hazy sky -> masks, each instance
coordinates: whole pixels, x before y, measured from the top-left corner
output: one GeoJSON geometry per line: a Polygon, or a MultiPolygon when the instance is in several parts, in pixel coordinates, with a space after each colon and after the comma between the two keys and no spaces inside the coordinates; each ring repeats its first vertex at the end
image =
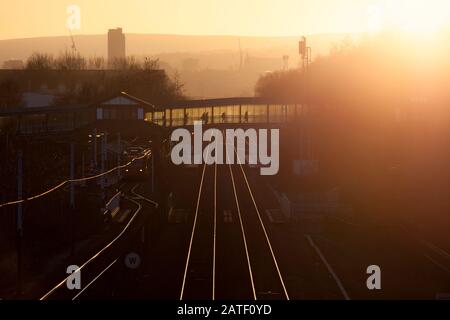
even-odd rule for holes
{"type": "Polygon", "coordinates": [[[438,13],[442,20],[447,19],[450,7],[449,0],[236,0],[0,0],[0,39],[56,35],[67,35],[67,7],[73,3],[81,8],[81,29],[74,30],[74,34],[104,34],[108,28],[122,26],[126,33],[208,34],[279,36],[318,33],[360,32],[378,28],[385,23],[388,15],[397,20],[401,19],[403,24],[417,24],[416,19],[425,15],[425,24],[430,24],[438,13]],[[412,6],[406,14],[402,8],[400,14],[398,7],[392,8],[392,3],[412,6]]]}

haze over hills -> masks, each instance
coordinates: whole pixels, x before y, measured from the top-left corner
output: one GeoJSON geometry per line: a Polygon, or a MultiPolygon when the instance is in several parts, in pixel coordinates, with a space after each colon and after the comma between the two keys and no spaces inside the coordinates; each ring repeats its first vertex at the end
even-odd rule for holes
{"type": "MultiPolygon", "coordinates": [[[[126,34],[126,51],[128,56],[160,58],[161,65],[171,75],[178,74],[181,80],[185,85],[186,94],[193,97],[213,97],[235,95],[253,95],[254,85],[259,76],[265,72],[283,69],[282,55],[289,55],[289,68],[296,68],[299,62],[298,45],[300,37],[259,37],[237,36],[204,36],[149,34],[126,34]]],[[[57,55],[71,48],[71,40],[69,35],[50,37],[0,40],[0,66],[4,60],[13,59],[20,59],[24,61],[34,52],[43,52],[57,55]]],[[[97,56],[107,57],[107,34],[102,35],[75,35],[74,39],[77,49],[81,55],[88,57],[97,56]]],[[[346,34],[324,34],[308,36],[308,40],[313,52],[313,56],[327,54],[334,44],[339,43],[350,36],[346,34]]]]}
{"type": "MultiPolygon", "coordinates": [[[[192,53],[218,51],[239,51],[239,38],[243,51],[263,57],[277,57],[284,54],[298,55],[297,44],[300,37],[251,37],[229,36],[201,36],[179,35],[137,34],[126,34],[127,55],[157,55],[163,53],[192,53]]],[[[25,60],[32,52],[37,51],[57,54],[71,47],[71,40],[69,35],[63,36],[0,40],[0,61],[15,58],[25,60]]],[[[83,55],[90,56],[106,56],[107,48],[107,34],[102,35],[74,35],[78,51],[83,55]]],[[[348,36],[344,34],[330,34],[328,35],[313,35],[308,37],[310,44],[314,49],[315,53],[326,53],[333,44],[348,36]]]]}

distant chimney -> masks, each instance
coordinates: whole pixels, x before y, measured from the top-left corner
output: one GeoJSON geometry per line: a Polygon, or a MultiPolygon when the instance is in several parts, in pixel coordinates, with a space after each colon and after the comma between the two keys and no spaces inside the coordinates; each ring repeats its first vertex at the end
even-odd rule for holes
{"type": "Polygon", "coordinates": [[[125,36],[122,31],[122,28],[118,28],[114,29],[110,29],[108,32],[108,61],[111,62],[117,59],[125,58],[126,57],[125,40],[125,36]]]}

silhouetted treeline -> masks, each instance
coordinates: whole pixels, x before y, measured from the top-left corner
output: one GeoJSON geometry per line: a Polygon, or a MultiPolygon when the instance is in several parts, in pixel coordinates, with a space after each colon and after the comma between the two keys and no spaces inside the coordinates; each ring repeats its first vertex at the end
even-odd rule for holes
{"type": "Polygon", "coordinates": [[[119,92],[124,91],[139,98],[147,101],[156,105],[184,99],[183,86],[176,77],[170,78],[164,70],[148,69],[126,69],[122,70],[115,70],[112,72],[104,71],[108,73],[101,77],[102,81],[99,82],[95,77],[91,80],[85,80],[81,82],[71,82],[64,92],[55,102],[56,105],[93,103],[105,99],[109,98],[119,92]]]}
{"type": "Polygon", "coordinates": [[[96,56],[87,58],[76,52],[65,51],[55,57],[51,54],[36,52],[30,55],[26,62],[25,69],[32,70],[155,70],[159,68],[159,64],[158,59],[152,59],[148,58],[138,59],[132,55],[125,58],[117,58],[111,61],[107,61],[102,57],[98,57],[96,56]]]}
{"type": "Polygon", "coordinates": [[[35,53],[31,55],[26,64],[26,70],[45,73],[60,71],[64,78],[60,80],[65,85],[64,93],[58,96],[55,102],[56,105],[83,103],[91,103],[111,96],[119,92],[124,91],[155,104],[184,99],[183,86],[176,77],[170,78],[164,70],[160,69],[158,60],[146,58],[142,60],[131,57],[116,59],[107,63],[102,57],[94,57],[87,59],[78,53],[66,52],[56,57],[43,53],[35,53]],[[101,77],[101,82],[96,76],[89,80],[70,79],[77,73],[84,70],[88,71],[95,70],[104,71],[106,75],[101,77]]]}

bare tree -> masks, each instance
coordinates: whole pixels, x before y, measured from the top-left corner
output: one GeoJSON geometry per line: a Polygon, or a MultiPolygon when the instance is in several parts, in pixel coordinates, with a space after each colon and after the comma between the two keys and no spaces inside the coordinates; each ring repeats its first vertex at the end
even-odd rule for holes
{"type": "Polygon", "coordinates": [[[48,70],[54,68],[54,59],[52,55],[44,53],[42,53],[34,52],[28,59],[26,65],[26,69],[31,70],[48,70]]]}
{"type": "Polygon", "coordinates": [[[148,57],[145,57],[144,59],[143,66],[142,66],[144,70],[157,70],[160,68],[159,59],[152,59],[148,57]]]}
{"type": "Polygon", "coordinates": [[[74,53],[67,51],[63,52],[65,53],[60,54],[56,60],[56,68],[59,70],[81,70],[86,69],[87,63],[85,58],[78,53],[74,53]]]}
{"type": "Polygon", "coordinates": [[[88,65],[89,69],[100,70],[105,69],[105,59],[102,57],[91,57],[89,60],[88,65]]]}

